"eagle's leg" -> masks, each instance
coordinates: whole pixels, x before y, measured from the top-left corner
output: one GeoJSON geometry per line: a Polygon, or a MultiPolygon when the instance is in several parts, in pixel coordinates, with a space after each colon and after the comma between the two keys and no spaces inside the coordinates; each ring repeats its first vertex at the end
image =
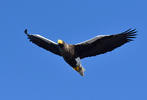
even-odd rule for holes
{"type": "Polygon", "coordinates": [[[82,67],[79,56],[78,58],[74,59],[76,60],[76,67],[73,67],[73,69],[80,73],[80,75],[84,76],[84,71],[86,70],[82,67]]]}
{"type": "Polygon", "coordinates": [[[67,57],[68,58],[64,57],[64,60],[75,70],[82,76],[84,76],[84,72],[85,70],[82,66],[80,60],[80,58],[75,58],[77,59],[74,58],[70,59],[67,57]]]}

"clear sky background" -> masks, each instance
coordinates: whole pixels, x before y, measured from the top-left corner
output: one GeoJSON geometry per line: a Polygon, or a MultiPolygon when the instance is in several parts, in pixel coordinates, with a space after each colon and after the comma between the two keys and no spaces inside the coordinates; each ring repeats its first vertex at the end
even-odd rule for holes
{"type": "Polygon", "coordinates": [[[0,100],[147,100],[147,38],[147,1],[145,0],[0,0],[0,100]],[[119,48],[118,48],[111,52],[94,57],[83,59],[82,64],[86,70],[85,75],[83,78],[69,66],[62,58],[34,45],[29,41],[24,33],[26,27],[30,33],[39,34],[56,42],[59,38],[68,43],[72,43],[72,44],[80,42],[101,34],[113,34],[122,32],[130,28],[136,28],[138,32],[138,35],[135,41],[128,43],[119,48]]]}

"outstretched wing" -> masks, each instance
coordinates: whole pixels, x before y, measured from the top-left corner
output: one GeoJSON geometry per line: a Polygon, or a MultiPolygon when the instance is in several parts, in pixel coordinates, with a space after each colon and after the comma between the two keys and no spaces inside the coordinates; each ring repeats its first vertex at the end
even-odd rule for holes
{"type": "Polygon", "coordinates": [[[27,35],[30,40],[30,41],[34,43],[40,47],[41,47],[53,53],[61,56],[60,53],[58,45],[54,42],[42,36],[38,35],[31,35],[27,33],[27,29],[24,31],[26,35],[27,35]]]}
{"type": "Polygon", "coordinates": [[[126,31],[118,34],[112,35],[103,35],[97,36],[94,38],[81,43],[75,44],[75,46],[76,56],[82,58],[87,57],[94,56],[105,53],[111,51],[116,48],[130,41],[132,41],[131,37],[132,38],[136,38],[135,37],[136,30],[134,30],[130,29],[126,31]]]}

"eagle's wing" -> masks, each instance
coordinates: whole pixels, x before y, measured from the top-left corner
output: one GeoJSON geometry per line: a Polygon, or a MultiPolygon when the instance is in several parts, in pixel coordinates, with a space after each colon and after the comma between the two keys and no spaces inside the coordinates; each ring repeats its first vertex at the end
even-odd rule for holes
{"type": "Polygon", "coordinates": [[[31,35],[27,33],[27,29],[24,31],[26,35],[27,35],[30,40],[30,41],[34,43],[40,47],[41,47],[53,53],[61,56],[58,45],[56,45],[58,44],[42,36],[35,34],[37,35],[31,35]]]}
{"type": "Polygon", "coordinates": [[[103,35],[97,36],[94,38],[81,43],[75,44],[75,48],[76,56],[82,58],[87,57],[94,56],[105,53],[111,51],[116,48],[130,41],[132,41],[131,37],[132,38],[136,38],[135,37],[136,30],[134,30],[130,29],[126,31],[118,34],[112,35],[103,35]]]}

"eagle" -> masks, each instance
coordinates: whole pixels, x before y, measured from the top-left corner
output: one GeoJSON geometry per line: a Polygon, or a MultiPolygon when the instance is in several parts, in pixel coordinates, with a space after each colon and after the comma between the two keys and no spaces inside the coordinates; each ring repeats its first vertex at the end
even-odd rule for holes
{"type": "Polygon", "coordinates": [[[29,34],[26,28],[24,32],[25,33],[30,41],[35,44],[55,54],[60,56],[76,71],[82,76],[84,76],[85,69],[84,68],[82,65],[80,60],[84,58],[98,55],[103,54],[107,52],[109,52],[113,50],[118,47],[122,46],[124,44],[133,40],[136,36],[136,29],[129,29],[123,32],[117,34],[107,35],[99,35],[93,38],[80,43],[74,44],[69,44],[65,42],[62,40],[58,40],[57,43],[53,42],[53,41],[46,38],[40,35],[36,34],[29,34]]]}

